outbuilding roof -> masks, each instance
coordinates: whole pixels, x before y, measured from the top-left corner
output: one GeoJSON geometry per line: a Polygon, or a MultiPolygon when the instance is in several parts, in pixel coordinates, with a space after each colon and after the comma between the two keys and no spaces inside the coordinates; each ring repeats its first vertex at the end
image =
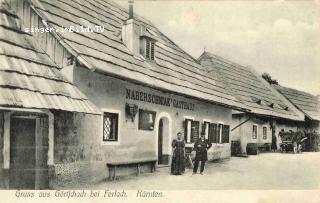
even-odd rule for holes
{"type": "Polygon", "coordinates": [[[52,109],[95,114],[99,114],[99,110],[73,85],[64,78],[60,73],[57,66],[50,59],[37,45],[31,35],[21,30],[21,26],[19,18],[13,13],[9,9],[5,3],[1,0],[0,7],[0,107],[28,108],[41,109],[52,109]]]}
{"type": "Polygon", "coordinates": [[[318,97],[315,96],[309,93],[294,89],[278,85],[273,85],[273,87],[277,90],[293,104],[305,114],[309,119],[316,120],[320,121],[320,103],[318,97]]]}
{"type": "Polygon", "coordinates": [[[81,26],[93,28],[96,26],[104,26],[104,32],[56,32],[55,35],[61,41],[70,48],[81,64],[89,68],[100,72],[147,85],[158,89],[180,94],[212,102],[240,110],[247,111],[246,107],[227,91],[224,83],[221,78],[208,74],[195,59],[188,54],[161,32],[149,21],[135,14],[134,19],[139,23],[145,26],[148,32],[156,41],[155,62],[147,61],[134,56],[124,44],[121,38],[121,32],[123,23],[128,19],[128,11],[115,3],[111,1],[103,0],[31,0],[32,6],[41,18],[46,21],[46,26],[56,29],[62,29],[60,27],[81,26]]]}
{"type": "Polygon", "coordinates": [[[289,102],[284,98],[265,81],[252,68],[246,67],[216,55],[208,52],[204,52],[198,59],[201,63],[207,70],[210,74],[216,74],[220,76],[226,84],[229,91],[239,100],[247,106],[253,113],[262,115],[282,118],[303,121],[303,115],[289,102]]]}

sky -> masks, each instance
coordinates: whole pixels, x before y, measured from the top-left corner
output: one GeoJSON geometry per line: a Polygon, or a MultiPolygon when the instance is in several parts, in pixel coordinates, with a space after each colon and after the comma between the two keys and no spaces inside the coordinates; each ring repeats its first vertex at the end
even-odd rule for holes
{"type": "MultiPolygon", "coordinates": [[[[166,35],[188,53],[197,59],[201,54],[205,50],[226,58],[245,66],[250,66],[260,73],[267,72],[282,85],[309,92],[315,95],[320,94],[320,0],[312,0],[308,1],[300,0],[292,1],[275,0],[243,1],[245,0],[235,1],[218,0],[214,1],[192,0],[187,1],[141,0],[135,0],[134,7],[135,12],[151,21],[155,25],[166,35]]],[[[128,1],[124,0],[116,1],[124,7],[128,7],[128,1]]]]}

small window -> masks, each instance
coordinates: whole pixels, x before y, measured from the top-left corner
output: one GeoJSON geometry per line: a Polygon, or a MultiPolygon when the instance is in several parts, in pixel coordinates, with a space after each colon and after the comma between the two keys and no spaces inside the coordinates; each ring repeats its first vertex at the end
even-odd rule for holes
{"type": "Polygon", "coordinates": [[[205,134],[205,139],[209,139],[209,132],[210,122],[204,122],[203,129],[203,130],[205,134]]]}
{"type": "Polygon", "coordinates": [[[186,143],[194,143],[199,137],[199,129],[200,125],[199,121],[194,121],[190,119],[186,119],[185,122],[185,139],[186,143]]]}
{"type": "Polygon", "coordinates": [[[187,143],[191,143],[191,126],[192,120],[188,119],[185,120],[184,132],[185,142],[187,143]]]}
{"type": "Polygon", "coordinates": [[[266,140],[267,138],[267,127],[263,127],[263,139],[266,140]]]}
{"type": "Polygon", "coordinates": [[[103,141],[108,142],[106,141],[111,141],[113,142],[118,141],[118,123],[119,115],[116,113],[104,113],[103,120],[103,141]]]}
{"type": "Polygon", "coordinates": [[[150,60],[154,60],[155,59],[154,54],[155,56],[155,41],[150,39],[146,39],[146,47],[145,45],[146,49],[145,52],[146,56],[145,54],[146,59],[150,60]]]}
{"type": "Polygon", "coordinates": [[[199,130],[200,126],[200,122],[198,121],[192,121],[191,126],[191,141],[192,143],[196,142],[199,138],[200,133],[199,130]]]}
{"type": "Polygon", "coordinates": [[[253,132],[252,137],[253,139],[257,139],[257,127],[255,124],[253,127],[253,132]]]}

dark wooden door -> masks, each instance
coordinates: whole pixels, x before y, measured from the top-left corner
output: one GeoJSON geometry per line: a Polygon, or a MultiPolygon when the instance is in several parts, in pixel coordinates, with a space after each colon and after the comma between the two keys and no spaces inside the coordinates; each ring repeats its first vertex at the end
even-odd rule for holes
{"type": "Polygon", "coordinates": [[[162,164],[163,148],[163,121],[161,118],[159,122],[158,137],[158,164],[162,164]]]}
{"type": "Polygon", "coordinates": [[[36,138],[37,142],[37,146],[36,151],[37,149],[36,156],[36,161],[37,159],[36,166],[37,170],[36,174],[37,178],[36,185],[36,189],[48,189],[49,187],[49,175],[47,162],[48,160],[48,147],[49,149],[48,142],[48,132],[49,128],[48,119],[47,117],[43,117],[39,119],[39,127],[37,127],[38,130],[37,135],[38,133],[38,138],[36,138]]]}
{"type": "Polygon", "coordinates": [[[10,188],[15,189],[35,189],[35,172],[36,160],[35,156],[36,148],[35,137],[36,119],[11,118],[10,151],[10,188]]]}

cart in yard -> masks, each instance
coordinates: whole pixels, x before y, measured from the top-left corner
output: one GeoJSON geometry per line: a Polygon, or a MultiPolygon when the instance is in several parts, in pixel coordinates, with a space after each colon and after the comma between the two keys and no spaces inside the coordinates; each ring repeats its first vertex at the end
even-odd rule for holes
{"type": "Polygon", "coordinates": [[[302,132],[281,132],[279,135],[281,139],[282,142],[280,144],[280,149],[282,153],[284,152],[289,153],[287,152],[300,153],[302,152],[302,143],[308,138],[304,136],[302,132]]]}

